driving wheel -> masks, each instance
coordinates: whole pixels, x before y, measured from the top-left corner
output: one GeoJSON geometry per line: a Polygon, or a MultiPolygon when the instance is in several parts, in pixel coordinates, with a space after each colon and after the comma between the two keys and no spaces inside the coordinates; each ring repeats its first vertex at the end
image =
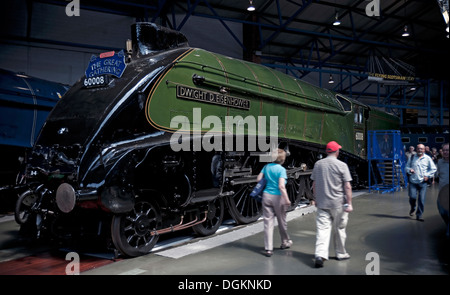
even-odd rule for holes
{"type": "Polygon", "coordinates": [[[134,209],[124,214],[115,215],[112,220],[111,231],[112,239],[115,246],[120,252],[127,256],[135,257],[149,253],[158,240],[159,236],[154,232],[161,227],[161,214],[158,206],[151,202],[145,199],[136,200],[134,209]]]}

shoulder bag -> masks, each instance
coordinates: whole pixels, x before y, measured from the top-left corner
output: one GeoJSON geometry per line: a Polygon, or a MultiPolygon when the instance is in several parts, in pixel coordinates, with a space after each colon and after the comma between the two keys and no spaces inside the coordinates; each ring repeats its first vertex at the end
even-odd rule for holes
{"type": "Polygon", "coordinates": [[[262,202],[262,195],[266,185],[267,181],[265,177],[263,177],[257,184],[253,189],[251,193],[250,194],[251,197],[259,202],[262,202]]]}

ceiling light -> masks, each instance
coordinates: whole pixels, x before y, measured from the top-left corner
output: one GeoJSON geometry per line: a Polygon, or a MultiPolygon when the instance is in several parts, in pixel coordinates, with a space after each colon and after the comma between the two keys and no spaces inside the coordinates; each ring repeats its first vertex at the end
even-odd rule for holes
{"type": "Polygon", "coordinates": [[[336,11],[335,17],[335,21],[333,23],[334,26],[339,26],[341,23],[339,19],[338,11],[337,13],[336,11]]]}
{"type": "Polygon", "coordinates": [[[247,11],[253,12],[253,10],[254,12],[256,8],[254,7],[252,2],[254,1],[250,0],[249,0],[249,4],[250,4],[247,9],[247,11]]]}
{"type": "Polygon", "coordinates": [[[334,80],[331,73],[330,75],[328,83],[331,84],[335,83],[334,82],[334,80]]]}
{"type": "Polygon", "coordinates": [[[449,21],[449,14],[447,10],[445,10],[447,9],[443,7],[442,13],[445,23],[447,23],[448,25],[449,21]]]}
{"type": "Polygon", "coordinates": [[[410,36],[408,29],[408,27],[406,24],[404,27],[404,30],[402,34],[403,37],[407,37],[410,36]]]}

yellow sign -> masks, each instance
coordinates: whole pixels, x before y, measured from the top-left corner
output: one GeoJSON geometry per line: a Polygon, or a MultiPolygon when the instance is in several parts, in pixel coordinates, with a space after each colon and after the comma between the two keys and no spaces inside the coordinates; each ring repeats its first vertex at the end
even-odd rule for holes
{"type": "Polygon", "coordinates": [[[387,74],[373,73],[369,73],[369,76],[386,79],[393,80],[410,81],[414,81],[415,78],[414,77],[406,76],[402,76],[387,74]]]}

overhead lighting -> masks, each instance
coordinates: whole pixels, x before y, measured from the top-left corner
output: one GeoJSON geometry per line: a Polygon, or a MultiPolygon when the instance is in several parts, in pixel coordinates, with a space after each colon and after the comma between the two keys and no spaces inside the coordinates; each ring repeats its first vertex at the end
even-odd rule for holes
{"type": "Polygon", "coordinates": [[[335,19],[333,23],[333,26],[339,26],[341,23],[339,19],[338,11],[337,13],[336,11],[335,18],[335,19]]]}
{"type": "Polygon", "coordinates": [[[329,84],[333,84],[334,82],[334,80],[332,74],[330,74],[329,81],[328,82],[329,84]]]}
{"type": "MultiPolygon", "coordinates": [[[[402,35],[402,37],[409,37],[410,35],[408,30],[408,26],[406,25],[405,24],[404,29],[402,35]]],[[[404,13],[405,19],[407,14],[406,11],[406,6],[407,8],[406,4],[407,0],[405,0],[404,3],[404,13]]]]}
{"type": "Polygon", "coordinates": [[[250,0],[249,0],[249,4],[250,4],[247,9],[247,11],[252,12],[256,10],[256,8],[254,7],[252,2],[254,1],[250,0]]]}
{"type": "Polygon", "coordinates": [[[447,0],[438,0],[438,3],[446,25],[447,25],[447,31],[448,33],[449,15],[449,1],[447,0]]]}
{"type": "Polygon", "coordinates": [[[410,36],[408,29],[408,27],[406,24],[404,27],[404,30],[402,34],[403,37],[407,37],[410,36]]]}

